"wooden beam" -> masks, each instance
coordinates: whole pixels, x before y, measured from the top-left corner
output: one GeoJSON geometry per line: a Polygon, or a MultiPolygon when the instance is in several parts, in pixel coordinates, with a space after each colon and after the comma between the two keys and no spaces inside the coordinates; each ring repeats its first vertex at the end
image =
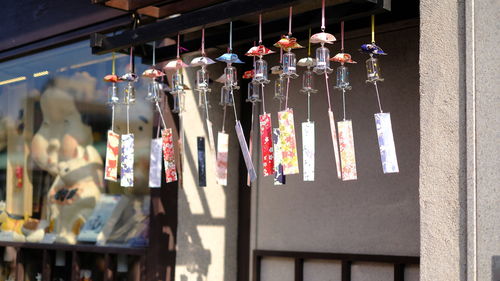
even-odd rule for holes
{"type": "Polygon", "coordinates": [[[178,1],[161,5],[154,5],[142,8],[138,10],[138,13],[141,14],[157,18],[162,18],[177,14],[181,14],[186,12],[195,10],[207,7],[211,5],[223,2],[223,0],[215,0],[195,1],[189,0],[191,1],[178,1]]]}
{"type": "Polygon", "coordinates": [[[160,0],[109,0],[104,3],[106,6],[122,10],[129,11],[134,11],[140,8],[146,7],[152,5],[153,5],[163,1],[160,0]]]}

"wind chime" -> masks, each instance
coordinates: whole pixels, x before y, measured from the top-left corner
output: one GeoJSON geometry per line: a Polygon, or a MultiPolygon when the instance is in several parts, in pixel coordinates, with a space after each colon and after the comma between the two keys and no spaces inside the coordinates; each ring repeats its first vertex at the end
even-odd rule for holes
{"type": "MultiPolygon", "coordinates": [[[[289,9],[289,26],[287,35],[283,35],[281,39],[277,42],[275,46],[279,47],[284,53],[282,57],[282,65],[283,71],[280,77],[286,79],[285,104],[284,109],[278,112],[279,134],[279,150],[281,150],[281,156],[282,175],[296,174],[299,173],[298,157],[297,156],[293,109],[289,108],[288,104],[290,83],[290,79],[298,78],[298,75],[296,71],[296,56],[291,50],[303,47],[297,43],[297,39],[292,36],[292,19],[293,11],[291,6],[289,9]]],[[[279,164],[276,172],[275,179],[279,182],[280,170],[281,168],[279,164]]]]}
{"type": "Polygon", "coordinates": [[[384,173],[398,173],[399,171],[397,157],[393,135],[391,119],[389,112],[383,113],[377,82],[381,82],[385,79],[381,78],[381,74],[377,56],[382,55],[387,55],[382,49],[375,44],[375,18],[373,14],[371,17],[371,28],[372,42],[368,44],[363,44],[360,50],[364,53],[369,54],[370,58],[366,60],[367,78],[366,82],[374,84],[380,113],[374,113],[381,158],[382,165],[384,173]]]}
{"type": "Polygon", "coordinates": [[[264,176],[272,175],[274,170],[274,165],[273,148],[271,130],[271,115],[266,112],[264,85],[269,83],[268,76],[268,66],[267,61],[263,60],[263,56],[274,52],[266,48],[262,43],[262,16],[260,13],[259,18],[259,46],[252,47],[246,54],[248,56],[259,57],[255,62],[255,74],[252,81],[252,94],[250,95],[248,100],[252,103],[252,109],[258,101],[262,101],[262,109],[263,113],[259,116],[260,131],[263,168],[263,172],[264,176]]]}
{"type": "Polygon", "coordinates": [[[223,83],[221,90],[220,104],[223,108],[223,114],[222,129],[218,132],[217,143],[217,153],[216,176],[218,184],[225,186],[227,185],[228,153],[228,146],[229,136],[225,131],[225,124],[227,107],[233,106],[234,100],[234,91],[239,89],[237,77],[237,69],[231,64],[236,63],[244,63],[238,58],[237,54],[232,54],[232,22],[230,22],[229,41],[229,45],[228,52],[215,59],[217,60],[226,63],[223,75],[217,81],[223,83]]]}
{"type": "MultiPolygon", "coordinates": [[[[312,69],[315,65],[316,61],[311,56],[311,42],[309,39],[308,45],[308,56],[299,60],[297,64],[298,66],[307,67],[303,74],[302,87],[300,92],[307,95],[307,121],[302,123],[302,133],[303,155],[303,181],[314,181],[315,177],[315,125],[314,121],[311,121],[311,94],[317,93],[318,90],[314,88],[314,79],[312,69]]],[[[309,38],[311,37],[311,29],[309,29],[309,38]]]]}
{"type": "Polygon", "coordinates": [[[107,133],[106,159],[105,166],[105,173],[104,177],[106,181],[107,180],[116,182],[118,173],[118,166],[117,168],[119,154],[120,138],[119,134],[115,132],[115,108],[120,102],[118,94],[118,88],[116,84],[121,81],[115,72],[116,68],[115,66],[116,62],[115,58],[115,54],[113,51],[112,56],[112,74],[104,76],[104,81],[112,84],[108,89],[108,93],[107,104],[111,107],[112,111],[111,128],[107,133]]]}
{"type": "Polygon", "coordinates": [[[316,74],[325,76],[325,80],[328,102],[328,111],[332,141],[336,166],[337,176],[340,180],[341,176],[340,161],[338,143],[337,134],[336,132],[334,116],[331,103],[328,79],[328,74],[332,73],[333,70],[330,67],[330,56],[328,48],[325,47],[325,44],[332,44],[337,39],[331,34],[325,32],[325,0],[322,0],[322,18],[321,33],[317,33],[311,36],[310,41],[312,43],[320,43],[320,47],[316,49],[316,64],[313,70],[316,74]]]}
{"type": "Polygon", "coordinates": [[[207,128],[209,140],[209,145],[212,150],[214,148],[213,131],[212,124],[209,117],[209,104],[207,96],[211,91],[209,87],[209,73],[206,66],[216,63],[211,59],[206,57],[205,48],[205,30],[203,27],[202,30],[201,56],[195,58],[191,61],[190,66],[201,66],[201,69],[196,72],[196,84],[195,89],[198,93],[198,103],[199,107],[204,109],[207,128]]]}
{"type": "Polygon", "coordinates": [[[173,182],[177,180],[177,174],[175,162],[175,158],[173,141],[172,128],[167,128],[160,104],[163,98],[161,84],[157,81],[166,74],[155,68],[156,62],[155,58],[156,42],[153,42],[153,60],[151,68],[148,69],[143,72],[142,76],[151,79],[150,83],[148,85],[148,92],[146,98],[149,101],[154,104],[155,108],[159,115],[158,128],[156,138],[151,140],[150,164],[149,177],[149,187],[156,188],[161,186],[162,158],[165,166],[165,178],[167,183],[173,182]],[[161,138],[160,135],[160,129],[161,131],[161,138]]]}
{"type": "Polygon", "coordinates": [[[344,181],[357,179],[356,165],[354,143],[352,125],[352,121],[346,119],[346,103],[345,94],[347,90],[351,90],[349,75],[350,75],[348,67],[344,64],[349,63],[357,63],[351,59],[351,55],[347,53],[344,53],[344,23],[342,20],[341,25],[341,52],[335,55],[331,60],[335,62],[339,62],[341,64],[336,71],[336,84],[335,89],[342,90],[343,112],[343,120],[338,122],[337,123],[339,134],[339,141],[341,164],[341,176],[344,181]]]}

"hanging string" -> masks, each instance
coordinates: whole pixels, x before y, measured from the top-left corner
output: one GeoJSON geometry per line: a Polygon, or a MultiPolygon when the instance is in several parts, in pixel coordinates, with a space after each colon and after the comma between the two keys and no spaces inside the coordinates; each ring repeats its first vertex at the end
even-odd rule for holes
{"type": "Polygon", "coordinates": [[[307,121],[310,122],[310,93],[308,93],[308,108],[307,121]]]}
{"type": "Polygon", "coordinates": [[[261,84],[262,94],[262,106],[264,115],[266,113],[265,102],[264,87],[264,86],[265,85],[261,84]]]}
{"type": "Polygon", "coordinates": [[[343,119],[345,122],[346,118],[346,108],[345,93],[345,89],[342,89],[342,94],[343,92],[342,96],[343,104],[343,119]]]}
{"type": "Polygon", "coordinates": [[[375,44],[375,15],[371,15],[371,31],[372,43],[375,44]]]}
{"type": "Polygon", "coordinates": [[[288,35],[291,36],[292,34],[292,30],[291,32],[292,28],[292,6],[290,6],[289,11],[289,26],[288,35]]]}
{"type": "Polygon", "coordinates": [[[153,51],[152,62],[152,66],[155,66],[156,64],[156,41],[153,41],[153,51]]]}
{"type": "Polygon", "coordinates": [[[289,85],[290,79],[288,76],[287,81],[286,95],[285,98],[285,109],[288,109],[288,101],[289,85]]]}
{"type": "Polygon", "coordinates": [[[232,52],[232,36],[233,24],[231,20],[230,25],[229,40],[229,52],[232,52]]]}
{"type": "Polygon", "coordinates": [[[308,44],[308,57],[312,56],[311,55],[311,44],[310,40],[311,36],[311,28],[309,28],[309,35],[308,39],[309,37],[308,44]]]}
{"type": "MultiPolygon", "coordinates": [[[[112,118],[111,122],[112,122],[111,126],[111,130],[114,131],[115,111],[115,104],[113,101],[111,108],[112,106],[112,118]]],[[[115,65],[116,65],[115,53],[113,51],[112,54],[112,75],[115,75],[115,71],[116,69],[115,65]]],[[[115,83],[113,83],[113,88],[115,87],[115,83]]]]}
{"type": "Polygon", "coordinates": [[[328,75],[326,71],[325,72],[325,77],[326,87],[327,93],[328,103],[328,107],[329,111],[331,111],[331,107],[330,94],[328,82],[328,75]]]}
{"type": "Polygon", "coordinates": [[[344,52],[344,21],[342,21],[341,24],[341,52],[344,52]]]}
{"type": "Polygon", "coordinates": [[[234,112],[236,122],[237,120],[238,122],[237,111],[236,113],[235,99],[233,89],[231,89],[231,93],[234,112]]]}
{"type": "Polygon", "coordinates": [[[127,126],[127,134],[130,134],[129,121],[129,110],[130,106],[127,102],[126,111],[126,115],[127,113],[126,117],[127,119],[126,118],[127,126]]]}
{"type": "Polygon", "coordinates": [[[112,52],[112,75],[115,75],[116,66],[114,65],[116,65],[115,58],[115,52],[112,52]]]}
{"type": "Polygon", "coordinates": [[[380,113],[383,113],[382,107],[381,105],[380,96],[379,94],[377,82],[375,80],[374,84],[376,91],[377,98],[379,107],[380,113]]]}
{"type": "Polygon", "coordinates": [[[259,45],[262,45],[262,14],[259,14],[259,45]]]}
{"type": "Polygon", "coordinates": [[[326,27],[325,24],[325,0],[322,0],[322,23],[321,28],[322,32],[324,32],[326,27]]]}
{"type": "Polygon", "coordinates": [[[129,60],[130,68],[130,72],[133,72],[134,68],[133,62],[134,64],[133,57],[133,47],[130,47],[130,55],[129,60]]]}
{"type": "Polygon", "coordinates": [[[223,113],[222,128],[222,133],[225,133],[225,123],[226,115],[227,107],[228,106],[224,105],[223,109],[223,113]]]}
{"type": "Polygon", "coordinates": [[[159,102],[154,103],[156,104],[156,107],[159,113],[159,116],[161,120],[161,122],[163,126],[163,128],[167,128],[164,117],[162,113],[162,110],[159,104],[159,102]]]}
{"type": "Polygon", "coordinates": [[[201,52],[202,56],[205,56],[205,29],[203,26],[202,31],[202,35],[201,52]]]}
{"type": "Polygon", "coordinates": [[[178,33],[177,36],[177,59],[181,58],[180,57],[180,33],[178,33]]]}

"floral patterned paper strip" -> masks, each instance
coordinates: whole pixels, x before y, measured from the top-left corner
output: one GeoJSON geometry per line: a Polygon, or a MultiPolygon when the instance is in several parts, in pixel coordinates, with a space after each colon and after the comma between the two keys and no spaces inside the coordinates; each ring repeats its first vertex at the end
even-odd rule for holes
{"type": "Polygon", "coordinates": [[[274,171],[274,162],[273,147],[271,129],[271,115],[268,113],[259,116],[260,124],[261,147],[262,151],[263,172],[264,176],[272,175],[274,171]]]}
{"type": "Polygon", "coordinates": [[[111,130],[109,130],[107,136],[106,158],[105,167],[105,179],[116,182],[117,180],[118,169],[117,169],[119,149],[120,139],[119,135],[111,130]]]}
{"type": "Polygon", "coordinates": [[[243,156],[246,165],[250,180],[253,182],[257,177],[248,148],[248,147],[239,119],[236,123],[235,128],[238,139],[243,156]]]}
{"type": "Polygon", "coordinates": [[[172,128],[167,128],[162,130],[162,143],[163,157],[165,166],[166,182],[168,183],[172,182],[177,181],[177,174],[175,160],[175,155],[173,139],[172,132],[172,128]]]}
{"type": "Polygon", "coordinates": [[[314,122],[302,122],[302,134],[303,156],[303,181],[314,181],[315,177],[315,126],[314,122]]]}
{"type": "Polygon", "coordinates": [[[342,180],[346,181],[349,180],[356,180],[357,178],[356,164],[355,153],[354,141],[353,137],[352,124],[351,120],[347,120],[338,122],[339,140],[340,152],[341,162],[342,180]]]}
{"type": "Polygon", "coordinates": [[[398,173],[399,171],[397,157],[393,135],[392,128],[390,113],[375,113],[375,119],[377,131],[379,145],[383,170],[384,173],[398,173]]]}
{"type": "Polygon", "coordinates": [[[281,145],[280,136],[280,132],[278,128],[273,128],[273,133],[272,138],[273,138],[274,160],[274,185],[282,185],[286,183],[286,177],[283,173],[282,156],[281,145]]]}
{"type": "Polygon", "coordinates": [[[216,171],[217,181],[219,185],[227,186],[227,179],[228,157],[228,141],[229,135],[222,132],[218,132],[217,145],[217,164],[216,171]]]}
{"type": "Polygon", "coordinates": [[[286,110],[278,112],[279,124],[281,147],[282,153],[282,157],[283,171],[285,175],[295,174],[299,173],[298,157],[297,156],[296,142],[294,126],[293,109],[286,109],[286,110]]]}
{"type": "Polygon", "coordinates": [[[157,188],[161,187],[161,183],[162,161],[162,138],[151,139],[150,161],[149,174],[149,188],[157,188]]]}
{"type": "Polygon", "coordinates": [[[340,161],[338,143],[337,135],[335,126],[335,122],[333,113],[330,109],[328,112],[330,125],[332,140],[333,147],[334,149],[334,154],[336,166],[337,175],[340,180],[341,177],[341,172],[340,161]]]}
{"type": "Polygon", "coordinates": [[[198,158],[198,166],[199,186],[201,187],[205,187],[206,185],[206,176],[205,155],[205,138],[203,137],[197,137],[198,158]]]}
{"type": "Polygon", "coordinates": [[[120,158],[121,166],[121,187],[132,187],[134,184],[134,134],[126,134],[121,136],[121,160],[120,158]]]}

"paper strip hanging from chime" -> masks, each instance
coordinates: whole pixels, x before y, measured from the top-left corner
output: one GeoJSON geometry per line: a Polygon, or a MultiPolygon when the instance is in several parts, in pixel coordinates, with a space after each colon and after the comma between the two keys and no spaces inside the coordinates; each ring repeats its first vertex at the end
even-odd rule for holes
{"type": "Polygon", "coordinates": [[[205,138],[203,137],[197,137],[198,160],[198,174],[199,186],[201,187],[205,187],[206,185],[206,163],[205,158],[206,160],[205,149],[205,138]]]}
{"type": "Polygon", "coordinates": [[[382,164],[384,173],[398,173],[399,171],[398,163],[394,140],[393,135],[390,113],[375,113],[375,121],[377,130],[378,140],[379,145],[382,164]]]}
{"type": "Polygon", "coordinates": [[[250,180],[252,183],[257,177],[256,172],[249,152],[247,143],[239,120],[237,120],[236,123],[235,128],[238,139],[243,156],[250,180]]]}
{"type": "Polygon", "coordinates": [[[342,180],[356,180],[357,178],[354,141],[353,137],[352,124],[351,120],[345,120],[337,123],[338,125],[341,162],[342,180]]]}
{"type": "Polygon", "coordinates": [[[227,180],[228,158],[228,147],[229,135],[222,132],[218,132],[217,145],[217,152],[216,175],[218,184],[225,186],[227,185],[227,180]]]}
{"type": "Polygon", "coordinates": [[[315,181],[315,122],[302,122],[302,130],[303,160],[303,181],[315,181]]]}
{"type": "Polygon", "coordinates": [[[280,133],[279,128],[273,128],[273,133],[272,138],[273,138],[274,160],[274,185],[282,185],[286,183],[286,177],[283,173],[282,154],[281,146],[280,133]]]}
{"type": "Polygon", "coordinates": [[[274,163],[273,148],[271,128],[271,115],[268,113],[259,116],[260,124],[261,147],[262,151],[261,152],[262,156],[263,168],[263,172],[264,176],[268,176],[273,174],[274,168],[274,163]]]}
{"type": "Polygon", "coordinates": [[[168,183],[172,182],[177,181],[177,173],[175,161],[175,157],[174,144],[173,139],[172,128],[167,128],[162,130],[162,144],[163,156],[165,168],[166,182],[168,183]]]}
{"type": "Polygon", "coordinates": [[[329,121],[331,134],[333,147],[334,151],[334,155],[336,167],[337,177],[341,179],[341,171],[339,154],[338,141],[335,125],[335,122],[333,113],[330,109],[328,112],[329,117],[329,121]]]}
{"type": "Polygon", "coordinates": [[[149,175],[149,188],[157,188],[161,187],[162,160],[162,138],[156,138],[151,140],[150,160],[149,175]]]}
{"type": "Polygon", "coordinates": [[[116,133],[111,130],[108,130],[107,139],[105,170],[105,179],[112,181],[117,181],[118,169],[117,165],[118,165],[119,150],[120,142],[120,136],[116,133]]]}
{"type": "Polygon", "coordinates": [[[281,143],[283,171],[285,175],[295,174],[299,173],[299,169],[295,135],[294,122],[293,109],[286,109],[283,111],[278,112],[279,123],[280,137],[281,143]]]}
{"type": "Polygon", "coordinates": [[[121,157],[120,161],[121,165],[121,187],[132,187],[134,184],[134,134],[125,134],[121,136],[121,157]]]}

